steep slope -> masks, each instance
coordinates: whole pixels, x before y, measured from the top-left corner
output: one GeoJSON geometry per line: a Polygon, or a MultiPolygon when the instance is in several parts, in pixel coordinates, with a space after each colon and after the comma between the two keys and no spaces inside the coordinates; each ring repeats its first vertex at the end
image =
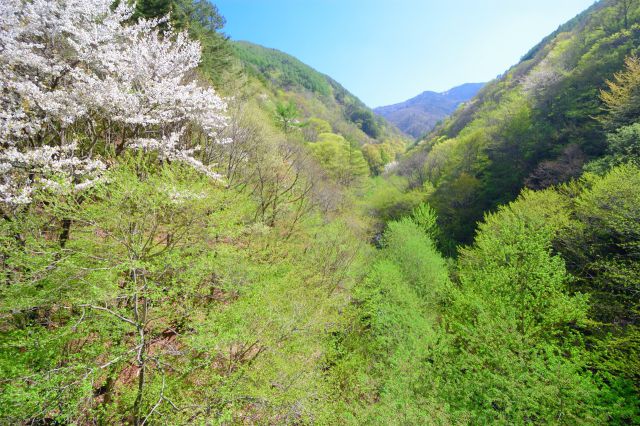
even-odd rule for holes
{"type": "Polygon", "coordinates": [[[512,201],[525,186],[538,190],[580,176],[585,164],[604,155],[607,148],[605,129],[598,120],[603,114],[600,92],[614,75],[623,68],[626,57],[637,53],[640,42],[640,3],[610,0],[598,2],[550,35],[523,57],[522,61],[482,89],[474,100],[460,109],[431,135],[416,146],[402,163],[398,173],[411,178],[414,186],[432,188],[430,202],[438,212],[446,234],[456,242],[470,242],[477,222],[488,211],[501,204],[512,201]]]}
{"type": "MultiPolygon", "coordinates": [[[[161,20],[131,28],[125,2],[114,12],[111,0],[93,1],[94,15],[79,1],[34,2],[0,1],[0,38],[13,48],[0,51],[1,79],[6,113],[0,114],[0,358],[0,424],[32,425],[155,424],[580,424],[640,425],[640,302],[637,296],[640,285],[640,58],[629,57],[601,95],[605,108],[599,130],[614,135],[607,153],[591,170],[613,169],[563,188],[524,192],[517,201],[485,216],[473,245],[461,250],[457,259],[444,259],[435,246],[441,235],[434,210],[422,202],[432,189],[437,159],[468,164],[463,173],[482,175],[473,150],[466,149],[464,128],[448,151],[405,169],[433,173],[405,193],[408,179],[390,174],[369,180],[364,157],[393,146],[366,135],[346,112],[331,81],[283,54],[258,51],[257,59],[275,60],[263,73],[247,62],[251,77],[228,65],[224,52],[204,48],[200,74],[192,61],[198,45],[182,43],[161,20]],[[230,93],[222,118],[223,102],[207,83],[211,63],[225,64],[225,78],[211,79],[230,93]],[[371,216],[388,222],[374,250],[371,216]],[[95,50],[94,32],[104,35],[106,56],[95,50]],[[66,32],[51,23],[67,15],[66,32]],[[635,165],[616,165],[621,158],[635,157],[635,165]],[[360,147],[353,135],[372,141],[360,147]],[[137,36],[122,37],[120,25],[137,36]],[[57,114],[67,104],[75,114],[57,114]],[[105,174],[94,180],[93,168],[105,174]]],[[[185,24],[223,21],[207,0],[148,0],[141,16],[156,16],[157,9],[183,3],[193,11],[185,24]]],[[[480,128],[520,117],[513,103],[497,107],[507,118],[494,113],[484,99],[475,120],[480,128]]],[[[447,143],[445,133],[420,145],[416,152],[430,155],[447,143]]],[[[215,31],[194,32],[206,46],[214,46],[223,36],[215,31]]]]}
{"type": "Polygon", "coordinates": [[[394,124],[405,133],[416,138],[422,137],[432,130],[437,124],[449,116],[462,104],[475,96],[485,83],[468,83],[443,92],[426,91],[410,100],[397,104],[375,108],[374,112],[394,124]]]}
{"type": "Polygon", "coordinates": [[[232,42],[232,48],[249,73],[261,81],[277,95],[278,93],[294,103],[303,116],[320,118],[329,122],[334,130],[348,138],[357,141],[362,145],[392,138],[397,139],[402,137],[401,133],[384,119],[375,115],[366,105],[332,78],[317,71],[292,56],[277,50],[264,47],[245,41],[232,42]]]}

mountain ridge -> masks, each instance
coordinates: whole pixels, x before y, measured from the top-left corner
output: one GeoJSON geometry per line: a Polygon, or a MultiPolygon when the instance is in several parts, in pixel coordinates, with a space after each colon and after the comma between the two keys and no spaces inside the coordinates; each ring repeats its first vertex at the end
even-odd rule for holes
{"type": "Polygon", "coordinates": [[[440,122],[451,115],[461,104],[472,99],[486,83],[466,83],[442,92],[426,91],[406,101],[390,105],[377,107],[373,109],[376,114],[388,120],[405,133],[418,139],[429,132],[440,122]]]}
{"type": "Polygon", "coordinates": [[[600,95],[612,78],[624,68],[625,58],[636,55],[640,44],[640,5],[636,3],[627,11],[628,23],[624,20],[619,3],[601,1],[596,3],[560,27],[527,52],[518,63],[484,86],[472,102],[466,103],[421,140],[403,159],[399,174],[411,177],[413,185],[435,187],[428,200],[439,214],[441,222],[458,243],[468,243],[473,239],[475,224],[485,213],[514,200],[523,188],[542,189],[567,182],[578,177],[589,162],[602,157],[607,150],[607,134],[598,119],[604,112],[600,95]]]}
{"type": "Polygon", "coordinates": [[[329,122],[335,130],[362,145],[391,138],[396,139],[406,138],[402,132],[384,118],[376,115],[365,103],[330,76],[319,71],[286,52],[247,41],[232,41],[232,47],[236,56],[248,72],[273,90],[285,92],[291,100],[299,106],[303,106],[303,115],[314,115],[329,122]]]}

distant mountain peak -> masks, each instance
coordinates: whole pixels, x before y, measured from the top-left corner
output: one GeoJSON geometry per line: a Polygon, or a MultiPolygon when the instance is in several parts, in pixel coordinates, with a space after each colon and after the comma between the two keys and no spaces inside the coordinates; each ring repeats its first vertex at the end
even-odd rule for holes
{"type": "Polygon", "coordinates": [[[441,93],[443,96],[452,97],[456,97],[460,99],[468,100],[474,97],[477,92],[487,83],[466,83],[461,85],[460,85],[441,93]]]}
{"type": "Polygon", "coordinates": [[[419,138],[432,130],[438,122],[446,118],[456,110],[458,106],[474,97],[486,83],[466,83],[443,92],[425,91],[413,98],[401,103],[375,108],[374,112],[390,121],[406,134],[419,138]]]}

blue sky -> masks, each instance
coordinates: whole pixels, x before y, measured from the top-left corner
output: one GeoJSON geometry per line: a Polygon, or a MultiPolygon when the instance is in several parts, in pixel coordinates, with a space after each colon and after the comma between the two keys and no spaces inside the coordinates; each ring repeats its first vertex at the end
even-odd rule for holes
{"type": "Polygon", "coordinates": [[[443,91],[462,83],[491,80],[515,63],[534,45],[560,25],[591,5],[593,0],[213,0],[227,20],[225,32],[235,40],[246,40],[284,51],[337,80],[371,107],[400,102],[427,90],[443,91]]]}

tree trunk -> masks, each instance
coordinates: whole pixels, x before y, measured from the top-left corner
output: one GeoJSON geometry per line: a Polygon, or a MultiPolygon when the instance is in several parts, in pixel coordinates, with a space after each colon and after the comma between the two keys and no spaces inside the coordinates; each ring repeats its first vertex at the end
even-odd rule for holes
{"type": "Polygon", "coordinates": [[[72,220],[70,219],[63,219],[62,224],[62,230],[59,237],[59,243],[61,248],[64,249],[69,239],[70,235],[70,230],[72,222],[72,220]]]}

